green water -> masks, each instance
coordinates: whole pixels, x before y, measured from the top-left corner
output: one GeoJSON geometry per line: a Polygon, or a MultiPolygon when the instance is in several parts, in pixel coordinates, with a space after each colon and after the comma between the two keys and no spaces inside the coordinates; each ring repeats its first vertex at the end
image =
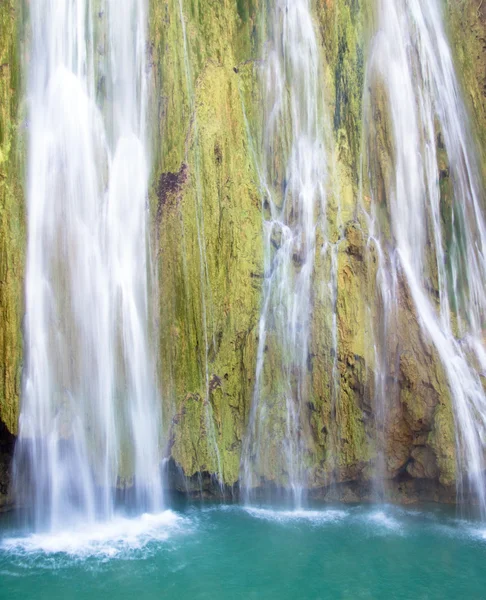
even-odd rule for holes
{"type": "Polygon", "coordinates": [[[437,508],[407,510],[394,507],[319,507],[300,512],[248,509],[233,505],[202,505],[184,507],[155,516],[146,516],[132,520],[120,518],[108,525],[57,534],[23,535],[4,519],[0,524],[0,599],[94,600],[197,599],[387,599],[486,599],[486,526],[457,519],[453,514],[437,508]]]}

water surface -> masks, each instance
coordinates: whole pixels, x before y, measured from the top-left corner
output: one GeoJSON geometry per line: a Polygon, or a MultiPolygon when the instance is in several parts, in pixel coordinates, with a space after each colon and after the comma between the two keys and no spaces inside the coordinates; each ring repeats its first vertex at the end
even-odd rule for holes
{"type": "Polygon", "coordinates": [[[142,600],[159,598],[196,599],[256,598],[273,599],[351,599],[362,598],[385,599],[479,599],[485,597],[486,527],[476,522],[461,520],[444,508],[430,507],[407,509],[385,506],[378,507],[358,506],[315,507],[300,511],[260,507],[248,508],[235,505],[187,505],[155,515],[145,515],[136,519],[119,517],[111,523],[60,534],[24,534],[5,518],[1,521],[0,548],[0,598],[95,600],[109,598],[142,600]]]}

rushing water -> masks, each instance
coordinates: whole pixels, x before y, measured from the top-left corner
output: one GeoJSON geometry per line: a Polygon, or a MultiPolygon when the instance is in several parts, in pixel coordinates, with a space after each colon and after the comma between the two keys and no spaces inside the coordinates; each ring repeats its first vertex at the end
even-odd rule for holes
{"type": "MultiPolygon", "coordinates": [[[[486,371],[486,349],[483,336],[486,313],[486,232],[474,149],[448,42],[444,30],[440,3],[436,0],[379,0],[379,30],[373,42],[369,65],[369,80],[383,86],[388,105],[393,147],[393,167],[385,183],[394,246],[386,267],[380,250],[379,282],[385,310],[385,324],[393,321],[392,313],[397,304],[397,279],[404,277],[414,303],[420,325],[437,350],[447,375],[455,414],[459,479],[472,488],[486,516],[486,488],[484,479],[486,434],[486,397],[480,377],[486,371]],[[450,181],[449,200],[440,186],[443,179],[450,181]],[[443,148],[446,159],[440,154],[443,148]]],[[[386,233],[379,231],[375,242],[384,250],[387,246],[386,233]]],[[[380,221],[376,212],[373,216],[372,236],[380,221]]],[[[377,363],[387,370],[386,359],[377,363]]],[[[387,377],[383,371],[378,377],[387,377]]]]}
{"type": "Polygon", "coordinates": [[[146,138],[147,73],[145,32],[147,20],[145,0],[74,0],[67,2],[36,0],[29,3],[32,34],[29,77],[28,246],[26,285],[26,364],[19,439],[15,456],[15,476],[19,496],[35,507],[36,525],[58,529],[79,520],[85,524],[112,516],[115,487],[131,487],[135,473],[134,500],[144,510],[155,510],[161,503],[158,439],[160,426],[154,358],[149,333],[151,306],[149,289],[150,269],[147,238],[147,184],[149,171],[146,138]]]}
{"type": "Polygon", "coordinates": [[[372,598],[376,600],[440,600],[462,598],[477,600],[484,599],[486,546],[486,532],[476,523],[459,521],[442,509],[407,510],[385,506],[369,507],[316,507],[300,511],[263,507],[246,509],[238,506],[188,507],[179,510],[127,521],[120,518],[111,526],[53,535],[24,535],[3,523],[0,539],[0,598],[97,600],[111,596],[121,599],[250,599],[347,599],[372,598]]]}
{"type": "Polygon", "coordinates": [[[308,356],[312,277],[315,257],[317,217],[324,212],[326,172],[321,62],[309,0],[275,0],[268,24],[270,45],[264,68],[265,96],[263,165],[261,171],[264,200],[265,278],[259,330],[259,340],[254,395],[242,462],[242,485],[248,492],[263,479],[273,479],[277,470],[277,484],[290,489],[298,506],[301,502],[305,479],[303,456],[305,449],[303,430],[306,426],[302,413],[308,390],[308,356]]]}

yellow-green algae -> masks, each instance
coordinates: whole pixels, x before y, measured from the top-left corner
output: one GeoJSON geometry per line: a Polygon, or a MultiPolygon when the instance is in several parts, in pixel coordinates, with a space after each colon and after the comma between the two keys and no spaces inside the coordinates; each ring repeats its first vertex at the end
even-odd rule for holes
{"type": "Polygon", "coordinates": [[[444,14],[448,28],[448,32],[455,60],[457,73],[461,81],[467,106],[472,117],[473,125],[473,132],[478,141],[475,149],[481,158],[483,180],[486,176],[486,156],[485,152],[486,144],[486,3],[479,0],[445,0],[444,14]]]}
{"type": "MultiPolygon", "coordinates": [[[[155,87],[156,161],[152,199],[155,207],[159,269],[161,358],[166,435],[172,457],[188,476],[205,471],[216,473],[229,485],[237,480],[242,440],[252,399],[262,278],[262,199],[259,194],[257,172],[261,105],[258,63],[264,59],[258,24],[260,7],[256,2],[195,2],[169,0],[152,4],[152,49],[155,87]]],[[[372,321],[380,318],[376,282],[377,263],[373,245],[369,243],[362,211],[371,201],[371,189],[377,190],[383,229],[389,233],[386,191],[393,167],[393,152],[385,98],[379,86],[374,94],[374,137],[380,150],[370,166],[372,181],[361,181],[363,92],[366,50],[372,16],[368,3],[357,0],[314,0],[314,10],[321,37],[326,88],[322,92],[328,106],[329,155],[333,157],[329,180],[327,215],[319,230],[314,276],[312,329],[309,363],[311,385],[306,409],[310,429],[304,432],[310,487],[371,476],[376,450],[374,418],[374,357],[370,347],[372,321]],[[337,246],[337,360],[333,346],[332,309],[328,285],[331,270],[330,255],[319,251],[327,241],[337,246]],[[337,387],[332,378],[337,364],[337,387]]],[[[449,394],[438,358],[422,336],[405,288],[396,318],[400,328],[387,351],[400,358],[396,379],[401,387],[397,396],[391,399],[386,423],[387,471],[392,478],[409,464],[419,463],[428,447],[434,452],[442,483],[449,483],[454,469],[454,442],[449,435],[452,413],[449,394]]],[[[263,467],[265,479],[282,483],[279,447],[285,432],[278,403],[269,412],[270,431],[266,432],[268,464],[263,467]]],[[[270,337],[267,346],[266,377],[274,397],[279,398],[279,350],[270,337]]],[[[418,477],[425,469],[409,468],[410,473],[418,477]]]]}
{"type": "Polygon", "coordinates": [[[0,419],[11,433],[16,433],[18,424],[20,388],[20,375],[22,359],[22,343],[21,328],[23,309],[23,280],[25,256],[25,222],[22,179],[22,152],[19,117],[19,101],[21,90],[21,68],[19,51],[20,37],[20,10],[15,0],[3,0],[0,6],[0,419]]]}
{"type": "MultiPolygon", "coordinates": [[[[313,333],[313,360],[314,404],[320,407],[322,420],[313,415],[315,432],[320,431],[319,442],[326,450],[322,455],[324,472],[332,470],[334,479],[365,478],[373,474],[369,467],[375,459],[377,433],[375,419],[379,407],[374,405],[374,355],[372,346],[373,328],[383,318],[376,287],[377,259],[373,243],[369,243],[362,210],[370,211],[370,202],[375,202],[382,230],[390,237],[387,196],[393,172],[393,146],[386,99],[379,81],[372,85],[371,96],[373,116],[368,123],[372,143],[366,149],[361,118],[370,108],[363,104],[364,67],[368,38],[373,16],[369,3],[358,0],[315,0],[329,74],[326,92],[333,91],[329,105],[333,115],[335,170],[328,217],[328,240],[338,244],[337,306],[339,388],[334,409],[330,400],[332,384],[329,377],[332,370],[329,313],[331,308],[318,293],[320,280],[329,281],[329,265],[318,258],[316,262],[316,298],[313,333]],[[362,148],[371,162],[362,164],[362,148]]],[[[402,282],[396,319],[397,332],[388,340],[387,355],[395,358],[388,362],[398,364],[399,372],[389,374],[390,381],[387,385],[385,434],[386,476],[395,477],[405,467],[414,478],[435,472],[435,464],[426,469],[417,467],[425,455],[437,463],[441,483],[451,484],[455,467],[455,441],[448,433],[453,427],[452,405],[443,368],[430,342],[424,339],[404,282],[402,282]]]]}
{"type": "Polygon", "coordinates": [[[151,27],[156,75],[160,129],[159,146],[155,151],[160,158],[154,175],[153,202],[157,207],[156,238],[159,264],[161,373],[166,434],[173,458],[188,476],[205,471],[216,474],[228,485],[238,480],[241,446],[252,392],[256,355],[256,326],[259,316],[263,264],[261,202],[242,101],[244,90],[253,87],[245,79],[257,77],[253,67],[252,40],[256,10],[253,2],[206,1],[169,1],[152,3],[151,27]],[[184,21],[186,39],[182,28],[181,14],[184,21]]]}
{"type": "Polygon", "coordinates": [[[365,359],[366,322],[365,314],[367,302],[366,292],[367,270],[363,255],[366,234],[357,220],[358,210],[361,137],[361,120],[364,71],[366,12],[361,2],[356,0],[316,0],[315,7],[325,61],[326,89],[322,91],[327,101],[333,140],[329,154],[334,157],[331,172],[326,219],[319,238],[320,244],[315,264],[314,283],[314,305],[311,346],[312,362],[312,429],[317,442],[318,462],[313,485],[320,486],[333,480],[342,481],[357,477],[373,456],[372,431],[366,427],[362,404],[367,393],[365,359]],[[319,249],[327,242],[337,245],[337,348],[333,347],[332,316],[333,308],[327,283],[331,275],[331,260],[328,252],[324,258],[319,249]],[[337,350],[337,385],[332,381],[337,350]]]}

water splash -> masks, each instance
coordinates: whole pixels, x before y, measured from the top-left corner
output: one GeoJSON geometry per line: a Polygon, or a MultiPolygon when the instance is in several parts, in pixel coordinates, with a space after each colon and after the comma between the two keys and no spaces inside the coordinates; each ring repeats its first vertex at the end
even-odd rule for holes
{"type": "Polygon", "coordinates": [[[263,164],[261,171],[263,195],[265,252],[265,276],[262,308],[259,326],[259,341],[255,385],[248,432],[244,444],[242,462],[242,485],[248,497],[262,478],[290,490],[297,506],[301,505],[306,476],[303,460],[305,451],[303,409],[309,383],[307,369],[311,307],[311,289],[315,255],[317,217],[325,211],[326,157],[324,143],[322,80],[318,45],[309,0],[275,0],[267,26],[269,34],[269,49],[263,72],[265,86],[264,135],[263,164]]]}
{"type": "Polygon", "coordinates": [[[142,510],[155,510],[162,504],[159,465],[160,412],[156,381],[154,353],[148,331],[151,314],[149,287],[151,271],[147,245],[147,186],[149,170],[146,134],[147,77],[145,28],[147,21],[145,0],[105,1],[76,0],[60,3],[54,0],[37,0],[29,4],[32,33],[29,79],[28,242],[26,285],[26,364],[19,439],[15,455],[15,480],[22,500],[34,506],[36,524],[57,529],[78,521],[87,523],[113,515],[115,487],[133,487],[135,501],[142,510]]]}
{"type": "MultiPolygon", "coordinates": [[[[56,556],[59,560],[60,555],[81,561],[93,558],[100,560],[126,559],[133,555],[146,558],[153,550],[152,546],[158,547],[175,535],[191,532],[191,526],[188,519],[168,510],[159,513],[153,514],[144,513],[137,518],[129,518],[117,516],[110,520],[86,528],[85,523],[73,528],[55,532],[36,533],[26,536],[6,538],[0,542],[0,549],[12,555],[31,558],[37,562],[42,561],[42,557],[56,556]]],[[[59,561],[55,567],[61,566],[59,561]]]]}

